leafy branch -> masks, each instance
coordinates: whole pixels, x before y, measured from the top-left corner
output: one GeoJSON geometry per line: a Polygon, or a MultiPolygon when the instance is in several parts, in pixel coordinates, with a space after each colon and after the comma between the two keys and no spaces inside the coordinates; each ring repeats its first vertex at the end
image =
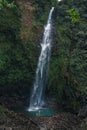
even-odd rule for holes
{"type": "Polygon", "coordinates": [[[69,15],[72,22],[75,23],[79,21],[80,19],[80,15],[78,10],[74,8],[70,9],[69,9],[66,11],[69,15]]]}
{"type": "Polygon", "coordinates": [[[5,7],[11,8],[15,8],[16,6],[14,3],[14,1],[10,3],[9,4],[8,0],[0,0],[0,10],[4,8],[5,7]]]}

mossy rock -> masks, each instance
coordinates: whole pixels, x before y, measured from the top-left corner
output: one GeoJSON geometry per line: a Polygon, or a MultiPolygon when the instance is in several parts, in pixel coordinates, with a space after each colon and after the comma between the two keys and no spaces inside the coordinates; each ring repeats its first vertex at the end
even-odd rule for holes
{"type": "Polygon", "coordinates": [[[0,108],[0,124],[3,124],[5,122],[6,114],[5,114],[7,110],[3,107],[1,105],[0,108]]]}

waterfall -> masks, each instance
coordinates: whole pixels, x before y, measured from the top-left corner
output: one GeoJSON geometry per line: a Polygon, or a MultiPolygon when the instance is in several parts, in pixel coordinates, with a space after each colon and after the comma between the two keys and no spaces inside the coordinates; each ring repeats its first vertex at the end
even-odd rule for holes
{"type": "Polygon", "coordinates": [[[46,26],[44,28],[43,38],[41,44],[41,52],[39,58],[37,67],[36,72],[35,80],[33,86],[33,88],[30,99],[30,105],[28,111],[32,111],[34,110],[41,109],[45,104],[45,98],[44,100],[45,94],[44,96],[45,90],[46,82],[48,70],[49,64],[49,62],[51,50],[52,36],[51,37],[52,27],[52,14],[54,10],[54,7],[52,7],[50,11],[46,26]]]}

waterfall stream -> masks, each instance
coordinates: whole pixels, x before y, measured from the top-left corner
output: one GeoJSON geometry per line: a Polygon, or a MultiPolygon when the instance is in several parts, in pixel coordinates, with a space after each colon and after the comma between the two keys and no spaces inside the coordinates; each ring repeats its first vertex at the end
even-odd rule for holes
{"type": "Polygon", "coordinates": [[[52,7],[49,14],[48,18],[47,23],[44,28],[43,38],[41,44],[41,52],[39,58],[37,67],[36,72],[35,80],[33,86],[33,88],[30,99],[30,104],[28,110],[29,111],[37,110],[42,108],[45,104],[45,96],[44,92],[45,94],[45,89],[47,77],[48,70],[49,64],[50,55],[51,51],[52,37],[52,16],[54,9],[54,7],[52,7]]]}

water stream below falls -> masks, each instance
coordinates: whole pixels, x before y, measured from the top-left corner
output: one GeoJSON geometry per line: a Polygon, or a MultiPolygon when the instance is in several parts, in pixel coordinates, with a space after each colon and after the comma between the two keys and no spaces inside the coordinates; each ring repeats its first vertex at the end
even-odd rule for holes
{"type": "Polygon", "coordinates": [[[49,62],[51,50],[52,40],[52,16],[54,9],[54,7],[52,7],[49,14],[48,18],[47,23],[44,28],[43,38],[41,44],[41,52],[39,58],[37,67],[36,72],[35,80],[33,86],[33,88],[30,99],[30,104],[28,110],[28,111],[32,111],[37,110],[43,108],[44,105],[45,107],[45,89],[46,83],[48,72],[49,62]]]}

